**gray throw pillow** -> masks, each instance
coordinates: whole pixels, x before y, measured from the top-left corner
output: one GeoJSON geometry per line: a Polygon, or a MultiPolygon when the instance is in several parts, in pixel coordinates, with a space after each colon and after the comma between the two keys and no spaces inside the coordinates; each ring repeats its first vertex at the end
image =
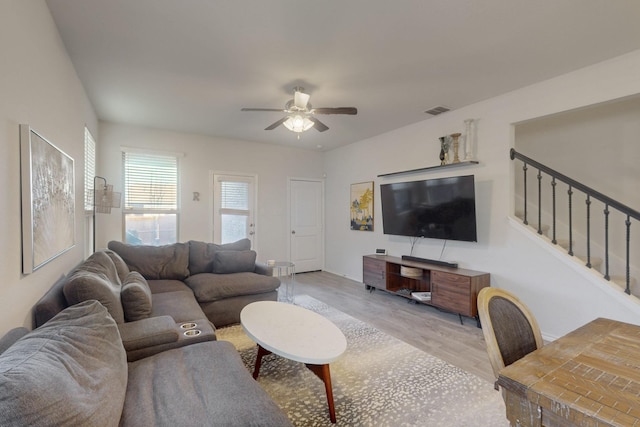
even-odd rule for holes
{"type": "Polygon", "coordinates": [[[123,283],[126,277],[130,270],[127,265],[121,257],[115,252],[111,250],[107,249],[102,251],[107,254],[111,258],[116,268],[116,270],[121,282],[123,283]]]}
{"type": "Polygon", "coordinates": [[[122,344],[117,326],[105,308],[96,301],[90,301],[66,308],[45,324],[29,333],[0,355],[0,426],[50,426],[73,425],[118,426],[124,404],[128,373],[126,353],[122,344]]]}
{"type": "Polygon", "coordinates": [[[192,240],[188,242],[189,248],[189,270],[192,275],[203,273],[212,273],[215,253],[219,251],[242,251],[251,249],[251,241],[245,238],[232,243],[222,244],[207,243],[200,241],[194,241],[192,240]]]}
{"type": "Polygon", "coordinates": [[[246,251],[220,251],[215,253],[213,269],[213,273],[226,274],[244,272],[252,272],[255,270],[256,252],[252,250],[248,250],[246,251]]]}
{"type": "Polygon", "coordinates": [[[70,306],[76,304],[90,300],[96,300],[106,307],[108,311],[117,323],[124,323],[124,313],[120,298],[121,285],[112,283],[105,274],[77,269],[71,274],[63,288],[63,292],[66,299],[70,306]]]}
{"type": "Polygon", "coordinates": [[[150,317],[152,310],[152,294],[149,286],[145,278],[138,272],[133,271],[128,274],[123,284],[121,292],[121,300],[124,313],[124,319],[128,322],[144,319],[150,317]]]}

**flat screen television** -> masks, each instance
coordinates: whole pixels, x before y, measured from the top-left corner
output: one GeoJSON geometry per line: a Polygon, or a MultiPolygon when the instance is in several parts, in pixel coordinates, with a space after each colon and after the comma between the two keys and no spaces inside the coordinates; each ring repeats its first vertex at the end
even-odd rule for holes
{"type": "Polygon", "coordinates": [[[475,184],[473,175],[468,175],[417,181],[385,184],[381,184],[381,195],[383,227],[383,234],[417,237],[477,242],[475,199],[475,184]]]}

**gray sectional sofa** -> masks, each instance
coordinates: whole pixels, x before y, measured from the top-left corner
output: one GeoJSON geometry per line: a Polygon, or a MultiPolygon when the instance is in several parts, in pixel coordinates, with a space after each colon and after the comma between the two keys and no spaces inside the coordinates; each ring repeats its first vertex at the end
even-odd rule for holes
{"type": "Polygon", "coordinates": [[[20,426],[171,426],[291,426],[288,418],[250,375],[233,346],[225,341],[206,341],[168,350],[128,363],[117,324],[105,306],[93,299],[66,308],[42,326],[30,332],[24,328],[15,329],[0,340],[0,425],[7,427],[20,426]]]}
{"type": "Polygon", "coordinates": [[[135,247],[111,241],[108,250],[98,251],[53,285],[34,307],[34,330],[14,329],[0,340],[0,425],[176,425],[273,426],[290,425],[286,416],[251,377],[231,343],[216,341],[215,327],[237,322],[240,310],[249,302],[276,299],[279,280],[270,275],[270,269],[255,263],[255,253],[249,249],[247,240],[227,245],[217,245],[200,242],[179,243],[161,247],[135,247]]]}

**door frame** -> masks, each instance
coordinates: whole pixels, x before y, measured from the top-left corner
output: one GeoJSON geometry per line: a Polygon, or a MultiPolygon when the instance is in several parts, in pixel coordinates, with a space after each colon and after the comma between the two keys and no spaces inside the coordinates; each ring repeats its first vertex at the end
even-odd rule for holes
{"type": "Polygon", "coordinates": [[[297,177],[287,176],[287,208],[286,217],[288,234],[287,239],[287,249],[288,259],[292,261],[291,234],[292,227],[291,210],[292,206],[291,185],[292,181],[301,181],[316,182],[321,185],[321,198],[320,202],[321,206],[321,231],[320,236],[322,245],[321,252],[322,259],[321,260],[321,270],[324,270],[325,266],[325,221],[326,223],[325,214],[325,178],[315,178],[297,177]]]}

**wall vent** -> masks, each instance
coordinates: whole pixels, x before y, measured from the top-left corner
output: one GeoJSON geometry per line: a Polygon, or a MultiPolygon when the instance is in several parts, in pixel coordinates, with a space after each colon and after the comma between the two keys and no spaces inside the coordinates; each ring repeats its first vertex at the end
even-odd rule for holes
{"type": "Polygon", "coordinates": [[[433,107],[425,111],[425,113],[433,115],[437,115],[450,111],[450,108],[449,108],[445,106],[435,106],[437,107],[433,107]]]}

